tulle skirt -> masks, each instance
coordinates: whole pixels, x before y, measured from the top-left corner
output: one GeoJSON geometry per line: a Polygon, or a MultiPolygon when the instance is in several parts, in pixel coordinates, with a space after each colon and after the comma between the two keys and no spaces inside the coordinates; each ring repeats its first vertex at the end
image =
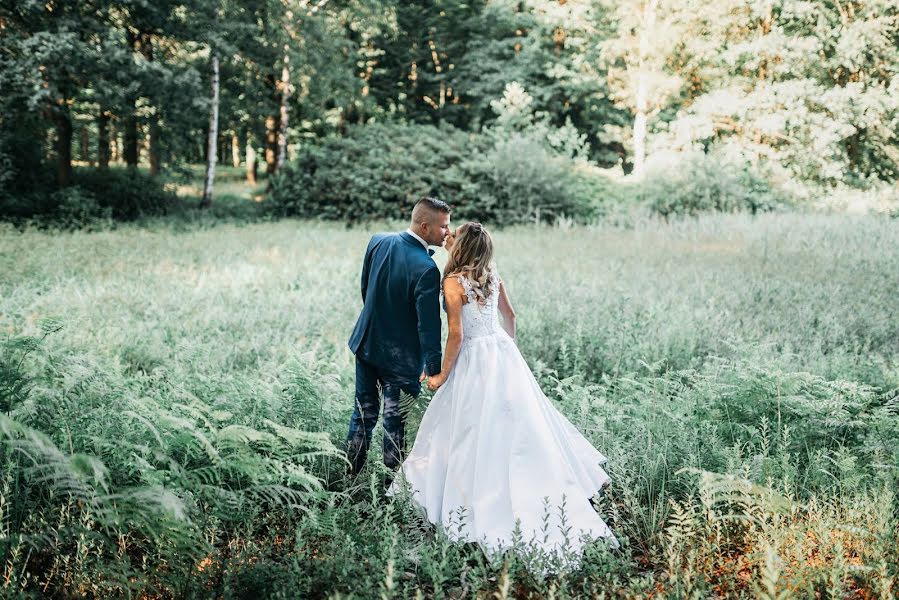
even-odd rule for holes
{"type": "Polygon", "coordinates": [[[441,526],[449,537],[457,541],[478,543],[490,558],[518,545],[555,555],[578,556],[588,540],[604,537],[612,548],[619,544],[589,501],[610,479],[601,466],[607,461],[553,405],[543,393],[512,339],[502,330],[494,335],[465,340],[452,372],[426,408],[413,447],[388,493],[395,494],[405,484],[430,521],[441,526]]]}

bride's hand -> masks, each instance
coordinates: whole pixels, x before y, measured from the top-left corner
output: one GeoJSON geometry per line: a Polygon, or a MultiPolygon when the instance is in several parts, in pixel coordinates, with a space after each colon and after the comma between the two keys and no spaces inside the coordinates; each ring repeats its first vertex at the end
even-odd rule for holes
{"type": "Polygon", "coordinates": [[[446,376],[442,373],[429,377],[427,386],[430,391],[435,391],[444,384],[446,380],[446,376]]]}

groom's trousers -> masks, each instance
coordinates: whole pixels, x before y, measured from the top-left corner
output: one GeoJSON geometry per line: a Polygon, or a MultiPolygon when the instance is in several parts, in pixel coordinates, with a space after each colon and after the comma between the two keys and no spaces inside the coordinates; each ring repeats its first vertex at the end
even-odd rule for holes
{"type": "Polygon", "coordinates": [[[388,468],[395,469],[401,464],[405,454],[405,418],[401,410],[401,392],[413,397],[418,397],[421,387],[418,377],[411,379],[374,366],[357,357],[356,370],[355,408],[351,418],[346,445],[352,473],[357,475],[364,466],[372,436],[380,411],[380,401],[383,396],[384,427],[383,454],[384,463],[388,468]]]}

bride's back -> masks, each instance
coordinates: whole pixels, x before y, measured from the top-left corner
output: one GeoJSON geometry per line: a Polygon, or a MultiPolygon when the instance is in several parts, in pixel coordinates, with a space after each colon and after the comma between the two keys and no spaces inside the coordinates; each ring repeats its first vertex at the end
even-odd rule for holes
{"type": "Polygon", "coordinates": [[[491,269],[488,276],[489,286],[489,292],[482,301],[477,292],[478,284],[469,279],[466,275],[460,274],[455,276],[461,284],[466,298],[463,300],[462,311],[463,339],[467,340],[487,336],[493,336],[502,331],[498,317],[499,279],[495,269],[491,269]]]}

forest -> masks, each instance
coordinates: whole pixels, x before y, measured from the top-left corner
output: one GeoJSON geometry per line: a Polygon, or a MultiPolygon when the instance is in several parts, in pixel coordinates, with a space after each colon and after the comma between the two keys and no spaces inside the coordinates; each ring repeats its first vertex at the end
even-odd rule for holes
{"type": "Polygon", "coordinates": [[[217,164],[245,170],[248,185],[266,179],[264,212],[271,215],[342,219],[398,218],[422,194],[446,197],[467,217],[501,221],[588,220],[639,205],[658,215],[771,210],[788,206],[855,206],[892,211],[899,165],[899,8],[890,0],[728,0],[716,3],[664,0],[610,0],[383,2],[356,0],[46,2],[19,0],[0,11],[0,166],[0,214],[10,221],[76,222],[104,215],[122,221],[176,210],[172,179],[204,178],[198,205],[211,205],[217,164]],[[190,165],[206,165],[203,174],[189,172],[190,165]]]}

